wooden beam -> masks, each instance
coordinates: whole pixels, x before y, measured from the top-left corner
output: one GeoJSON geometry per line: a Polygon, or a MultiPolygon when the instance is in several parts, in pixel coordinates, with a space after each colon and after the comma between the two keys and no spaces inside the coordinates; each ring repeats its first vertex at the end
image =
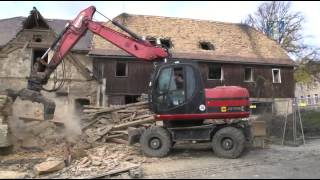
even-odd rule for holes
{"type": "Polygon", "coordinates": [[[80,73],[88,80],[92,79],[92,78],[85,65],[82,64],[78,58],[73,55],[71,54],[73,53],[68,53],[67,58],[70,59],[70,63],[71,63],[75,66],[79,73],[80,73]]]}
{"type": "Polygon", "coordinates": [[[111,142],[122,144],[124,144],[128,145],[128,141],[122,139],[115,138],[108,140],[111,142]]]}
{"type": "Polygon", "coordinates": [[[105,113],[114,111],[124,109],[130,107],[138,106],[142,105],[146,105],[149,103],[147,102],[137,102],[139,103],[134,103],[125,105],[118,107],[112,108],[108,108],[96,111],[95,113],[105,113]]]}
{"type": "Polygon", "coordinates": [[[146,123],[155,122],[155,120],[153,116],[150,117],[145,119],[135,121],[122,124],[114,126],[112,129],[113,130],[117,130],[126,128],[142,124],[146,123]]]}
{"type": "MultiPolygon", "coordinates": [[[[109,171],[105,173],[100,173],[97,175],[87,177],[81,178],[84,179],[96,179],[101,178],[103,177],[112,175],[128,171],[132,169],[135,169],[141,167],[138,165],[130,163],[130,165],[126,167],[117,169],[110,171],[109,171]]],[[[129,164],[128,161],[127,164],[129,164]]]]}

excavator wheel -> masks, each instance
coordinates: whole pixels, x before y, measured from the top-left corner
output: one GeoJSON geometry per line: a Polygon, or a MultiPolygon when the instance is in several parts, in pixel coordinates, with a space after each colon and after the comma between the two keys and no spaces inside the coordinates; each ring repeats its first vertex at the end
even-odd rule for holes
{"type": "Polygon", "coordinates": [[[243,133],[240,129],[233,127],[224,127],[216,132],[212,139],[212,144],[214,153],[219,157],[228,158],[232,159],[237,158],[241,155],[244,149],[245,143],[245,137],[243,133]]]}
{"type": "Polygon", "coordinates": [[[172,146],[172,142],[170,134],[167,130],[161,127],[154,126],[145,130],[140,139],[140,142],[142,150],[147,156],[154,157],[163,157],[169,154],[170,151],[172,146]]]}

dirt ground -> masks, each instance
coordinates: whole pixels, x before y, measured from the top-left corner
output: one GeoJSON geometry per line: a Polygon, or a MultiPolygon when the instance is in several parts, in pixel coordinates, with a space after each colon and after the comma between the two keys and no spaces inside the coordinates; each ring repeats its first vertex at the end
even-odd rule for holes
{"type": "Polygon", "coordinates": [[[179,156],[185,156],[186,158],[168,162],[162,162],[154,163],[143,166],[143,169],[145,174],[144,178],[152,179],[165,178],[185,178],[212,178],[235,179],[242,178],[247,179],[282,178],[320,178],[320,173],[319,169],[320,165],[320,139],[314,140],[307,140],[305,145],[295,147],[276,145],[271,145],[267,148],[263,149],[253,149],[245,153],[240,159],[223,159],[215,156],[208,145],[204,145],[201,147],[196,147],[186,150],[185,147],[178,147],[171,153],[170,157],[179,156]]]}
{"type": "MultiPolygon", "coordinates": [[[[133,162],[141,165],[143,172],[143,178],[149,179],[170,178],[184,179],[191,178],[252,178],[256,179],[271,178],[316,178],[320,177],[320,139],[314,139],[312,140],[307,140],[305,145],[295,147],[276,145],[270,145],[264,149],[258,148],[247,151],[239,159],[225,159],[216,157],[213,153],[209,144],[197,144],[190,145],[180,144],[176,145],[168,157],[164,158],[148,158],[142,155],[141,151],[136,147],[128,147],[129,153],[132,155],[133,162]]],[[[27,178],[75,178],[80,177],[85,174],[79,174],[76,176],[70,171],[70,167],[55,173],[44,176],[35,176],[32,172],[34,165],[44,161],[49,157],[56,157],[62,154],[59,149],[53,148],[53,150],[41,152],[22,152],[7,156],[0,156],[0,170],[12,170],[22,172],[29,172],[27,178]]],[[[99,152],[103,148],[114,148],[116,153],[122,152],[128,146],[124,145],[117,145],[108,143],[103,146],[99,147],[94,151],[99,152]],[[114,147],[119,146],[119,148],[114,147]]],[[[110,177],[117,179],[130,178],[126,172],[120,175],[110,177]]],[[[88,172],[95,174],[98,171],[91,171],[92,169],[88,172]]]]}
{"type": "MultiPolygon", "coordinates": [[[[218,158],[212,151],[210,144],[177,144],[167,158],[149,158],[144,156],[139,147],[131,147],[123,144],[107,143],[93,145],[82,143],[81,139],[74,142],[78,142],[75,147],[82,150],[73,155],[78,159],[74,159],[71,165],[57,172],[41,176],[34,175],[34,166],[45,161],[49,158],[64,158],[65,144],[64,137],[69,135],[68,133],[52,123],[46,122],[33,122],[25,123],[21,121],[16,121],[12,127],[17,140],[15,143],[17,147],[12,155],[0,156],[0,171],[7,171],[7,170],[27,173],[26,178],[80,178],[89,177],[115,169],[119,169],[124,162],[136,164],[141,166],[143,173],[143,178],[149,179],[170,178],[184,179],[191,178],[245,178],[249,179],[278,178],[320,178],[320,138],[316,139],[307,139],[306,144],[296,147],[276,145],[269,145],[266,149],[257,148],[246,151],[239,159],[228,159],[218,158]],[[91,161],[85,167],[82,162],[88,157],[91,161]]],[[[131,178],[127,173],[110,177],[116,179],[131,178]]]]}

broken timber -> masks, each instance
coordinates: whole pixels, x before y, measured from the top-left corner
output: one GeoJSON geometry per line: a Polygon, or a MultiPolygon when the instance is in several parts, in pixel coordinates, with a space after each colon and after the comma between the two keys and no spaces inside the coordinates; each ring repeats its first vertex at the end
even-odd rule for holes
{"type": "Polygon", "coordinates": [[[130,127],[135,127],[148,126],[155,123],[155,119],[153,114],[149,111],[147,106],[149,102],[145,101],[120,106],[112,107],[101,107],[101,108],[94,106],[83,106],[86,108],[83,112],[90,117],[91,121],[84,125],[82,129],[89,136],[88,141],[90,143],[101,140],[104,142],[108,141],[126,144],[127,142],[128,134],[127,129],[130,127]]]}

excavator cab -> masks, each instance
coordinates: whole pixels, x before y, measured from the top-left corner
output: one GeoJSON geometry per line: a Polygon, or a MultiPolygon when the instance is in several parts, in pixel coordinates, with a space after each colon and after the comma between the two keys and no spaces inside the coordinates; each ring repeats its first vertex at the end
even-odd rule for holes
{"type": "Polygon", "coordinates": [[[151,110],[157,114],[188,114],[199,113],[204,110],[200,108],[205,102],[205,94],[204,87],[200,71],[197,64],[190,62],[185,62],[175,61],[163,64],[157,67],[151,81],[150,86],[151,84],[150,90],[151,89],[149,96],[151,110]]]}

